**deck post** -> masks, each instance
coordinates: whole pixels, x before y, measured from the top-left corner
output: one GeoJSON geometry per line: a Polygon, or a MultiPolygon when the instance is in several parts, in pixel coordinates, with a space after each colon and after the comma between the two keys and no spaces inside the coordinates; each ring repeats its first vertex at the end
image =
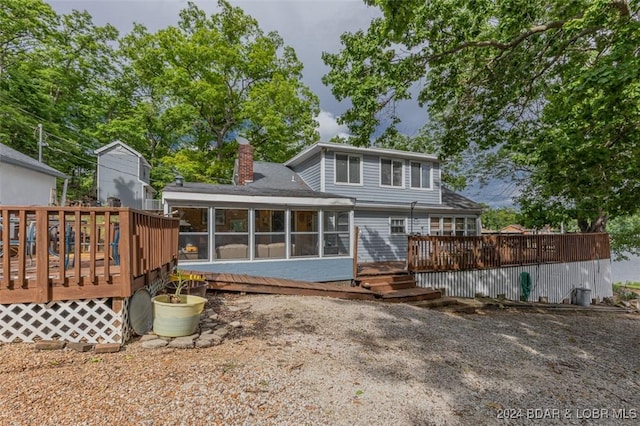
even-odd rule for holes
{"type": "Polygon", "coordinates": [[[131,242],[132,228],[132,218],[133,212],[127,208],[119,211],[119,227],[120,237],[118,246],[120,261],[119,265],[120,269],[121,296],[125,298],[132,295],[133,279],[131,269],[131,256],[132,246],[131,242]]]}
{"type": "MultiPolygon", "coordinates": [[[[49,242],[49,219],[48,210],[44,209],[40,209],[36,211],[36,259],[38,259],[36,270],[36,290],[35,303],[46,303],[52,300],[52,286],[50,285],[49,270],[49,254],[48,250],[49,242]]],[[[62,274],[64,273],[63,265],[64,261],[61,257],[60,261],[62,274]]]]}
{"type": "Polygon", "coordinates": [[[353,265],[353,279],[356,279],[358,275],[358,252],[359,234],[360,230],[358,226],[354,227],[354,241],[353,245],[354,249],[353,254],[354,252],[353,265]]]}

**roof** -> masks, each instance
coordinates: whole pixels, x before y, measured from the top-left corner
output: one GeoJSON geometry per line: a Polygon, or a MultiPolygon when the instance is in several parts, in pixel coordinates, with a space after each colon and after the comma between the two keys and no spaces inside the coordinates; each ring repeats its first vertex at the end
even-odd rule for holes
{"type": "Polygon", "coordinates": [[[473,209],[482,210],[483,206],[453,191],[448,188],[443,186],[442,189],[442,205],[457,209],[473,209]]]}
{"type": "Polygon", "coordinates": [[[247,184],[248,186],[256,188],[277,188],[291,190],[311,190],[311,188],[294,172],[282,164],[278,163],[255,161],[253,164],[254,175],[253,173],[253,182],[247,184]]]}
{"type": "Polygon", "coordinates": [[[350,197],[315,191],[307,187],[291,188],[281,188],[263,187],[250,184],[245,186],[235,185],[224,185],[214,184],[185,182],[181,187],[174,184],[168,185],[163,188],[163,192],[193,193],[204,194],[232,195],[243,196],[277,197],[300,198],[323,198],[352,199],[350,197]]]}
{"type": "Polygon", "coordinates": [[[105,152],[109,151],[118,146],[120,146],[127,150],[139,158],[143,160],[146,165],[149,166],[148,162],[143,155],[128,145],[123,142],[119,140],[116,140],[95,150],[94,153],[99,156],[105,152]]]}
{"type": "Polygon", "coordinates": [[[66,178],[67,176],[63,173],[22,153],[14,149],[0,143],[0,162],[19,166],[59,178],[66,178]]]}
{"type": "Polygon", "coordinates": [[[437,156],[431,154],[417,153],[414,152],[372,147],[358,147],[346,144],[327,142],[318,142],[308,147],[283,164],[286,166],[294,166],[303,162],[312,156],[318,153],[323,149],[329,149],[338,151],[365,154],[376,154],[382,156],[403,158],[406,159],[413,159],[425,161],[438,161],[437,156]]]}

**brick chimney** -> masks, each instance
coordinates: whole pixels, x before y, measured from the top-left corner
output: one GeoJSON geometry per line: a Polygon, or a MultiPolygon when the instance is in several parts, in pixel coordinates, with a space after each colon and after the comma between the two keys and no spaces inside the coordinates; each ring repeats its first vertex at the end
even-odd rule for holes
{"type": "Polygon", "coordinates": [[[253,168],[253,146],[249,144],[240,144],[238,148],[238,171],[237,184],[242,186],[248,183],[253,182],[254,173],[253,168]]]}

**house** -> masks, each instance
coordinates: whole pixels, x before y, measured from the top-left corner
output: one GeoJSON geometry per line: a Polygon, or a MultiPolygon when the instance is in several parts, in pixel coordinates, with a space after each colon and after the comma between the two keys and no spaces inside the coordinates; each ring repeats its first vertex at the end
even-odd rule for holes
{"type": "Polygon", "coordinates": [[[33,205],[49,205],[52,201],[52,194],[56,195],[57,179],[68,178],[65,174],[20,152],[0,143],[0,205],[28,206],[33,205]]]}
{"type": "Polygon", "coordinates": [[[160,201],[154,199],[156,192],[150,185],[150,173],[151,167],[147,160],[138,152],[121,141],[114,141],[94,151],[97,156],[97,199],[102,205],[113,204],[114,200],[119,206],[147,210],[161,210],[160,201]]]}
{"type": "Polygon", "coordinates": [[[253,148],[248,144],[240,144],[233,185],[219,185],[177,182],[164,188],[162,197],[166,212],[177,211],[181,219],[179,242],[181,267],[204,272],[224,272],[318,281],[352,280],[354,257],[359,262],[405,260],[407,252],[407,235],[413,233],[437,235],[477,235],[480,229],[479,216],[482,210],[480,205],[442,186],[439,160],[432,155],[387,149],[354,147],[350,145],[320,142],[307,148],[283,164],[253,161],[253,148]]]}

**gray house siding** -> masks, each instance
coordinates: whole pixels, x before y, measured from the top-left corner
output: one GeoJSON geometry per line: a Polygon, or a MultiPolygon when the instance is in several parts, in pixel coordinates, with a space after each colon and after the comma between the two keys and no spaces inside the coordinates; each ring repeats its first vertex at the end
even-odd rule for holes
{"type": "Polygon", "coordinates": [[[404,188],[380,186],[380,156],[376,154],[363,154],[362,159],[362,184],[358,185],[335,184],[335,151],[327,151],[325,155],[325,192],[357,198],[358,203],[367,203],[371,202],[396,205],[409,204],[416,201],[422,204],[440,204],[440,167],[438,163],[425,161],[432,165],[432,184],[430,189],[410,189],[410,160],[400,159],[404,162],[403,175],[404,188]]]}
{"type": "MultiPolygon", "coordinates": [[[[398,210],[355,210],[354,225],[359,228],[358,249],[358,262],[390,261],[401,260],[406,260],[407,250],[407,235],[411,230],[411,215],[409,207],[406,211],[398,210]],[[399,219],[404,219],[406,234],[390,234],[390,218],[399,219]]],[[[413,233],[428,229],[428,218],[424,216],[420,217],[414,214],[413,219],[413,233]]]]}
{"type": "Polygon", "coordinates": [[[321,191],[321,161],[320,154],[317,155],[315,155],[294,168],[293,167],[293,171],[297,173],[304,181],[310,188],[316,191],[321,191]]]}
{"type": "Polygon", "coordinates": [[[140,169],[140,162],[137,156],[119,145],[114,148],[99,155],[98,164],[98,198],[104,205],[109,197],[116,197],[120,199],[123,207],[130,207],[138,209],[142,209],[142,200],[144,195],[142,186],[138,178],[140,169]]]}

